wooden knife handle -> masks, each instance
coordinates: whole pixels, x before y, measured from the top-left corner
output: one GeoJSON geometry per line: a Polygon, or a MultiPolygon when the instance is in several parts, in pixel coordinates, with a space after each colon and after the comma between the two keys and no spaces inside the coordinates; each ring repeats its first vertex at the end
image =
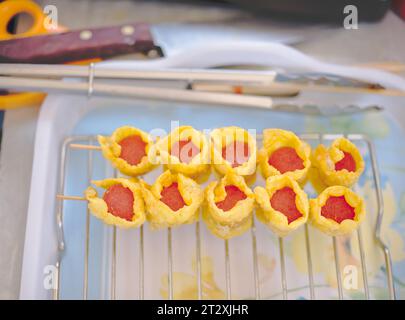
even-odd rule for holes
{"type": "Polygon", "coordinates": [[[152,50],[160,49],[155,45],[148,25],[143,23],[135,23],[120,26],[86,29],[75,31],[71,31],[55,34],[44,35],[0,41],[0,62],[5,63],[60,63],[95,58],[105,58],[117,55],[132,53],[147,53],[152,50]]]}

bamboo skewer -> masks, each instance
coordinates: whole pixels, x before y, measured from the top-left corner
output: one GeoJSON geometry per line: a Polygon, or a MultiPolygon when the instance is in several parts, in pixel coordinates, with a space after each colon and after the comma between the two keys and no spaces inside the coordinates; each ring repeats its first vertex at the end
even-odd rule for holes
{"type": "Polygon", "coordinates": [[[57,194],[56,197],[57,199],[62,200],[66,200],[83,201],[87,201],[87,199],[83,197],[79,196],[66,196],[68,195],[57,194]]]}
{"type": "Polygon", "coordinates": [[[80,144],[74,144],[72,142],[69,146],[71,147],[69,148],[77,149],[90,150],[94,150],[101,151],[102,150],[101,146],[92,145],[80,144]]]}

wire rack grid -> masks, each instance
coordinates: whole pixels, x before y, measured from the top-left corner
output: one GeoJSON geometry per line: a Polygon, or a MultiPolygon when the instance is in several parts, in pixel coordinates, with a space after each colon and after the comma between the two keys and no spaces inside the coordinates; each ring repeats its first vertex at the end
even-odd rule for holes
{"type": "MultiPolygon", "coordinates": [[[[383,217],[383,199],[374,144],[367,136],[359,134],[351,134],[345,136],[352,141],[366,143],[372,169],[372,179],[375,189],[377,218],[374,236],[377,244],[384,255],[388,295],[390,299],[395,299],[395,292],[393,278],[391,257],[389,249],[381,238],[381,228],[383,217]]],[[[65,187],[67,161],[69,152],[74,149],[77,142],[89,145],[94,145],[97,136],[73,136],[66,138],[62,146],[60,160],[60,172],[58,194],[63,194],[65,187]]],[[[55,300],[60,298],[60,276],[65,248],[64,231],[64,202],[67,200],[57,199],[56,216],[58,231],[58,242],[59,254],[56,265],[58,271],[57,282],[53,295],[55,300]]],[[[251,236],[253,273],[252,280],[254,284],[254,298],[262,299],[259,275],[257,241],[255,219],[253,221],[250,232],[251,236]]],[[[91,236],[90,229],[90,213],[87,208],[85,224],[85,237],[84,250],[85,254],[83,270],[83,299],[88,299],[89,277],[89,245],[91,236]]],[[[195,224],[195,236],[197,297],[200,301],[203,297],[201,250],[201,236],[200,223],[198,220],[195,224]]],[[[314,268],[310,245],[310,233],[307,223],[304,227],[309,295],[310,299],[320,298],[315,296],[314,273],[314,268]]],[[[109,279],[110,283],[110,299],[116,299],[117,231],[116,227],[112,227],[111,262],[109,279]]],[[[145,291],[144,276],[145,272],[144,263],[145,256],[144,243],[144,229],[142,225],[139,229],[139,264],[138,268],[139,278],[138,298],[143,300],[145,291]]],[[[173,286],[173,262],[172,229],[167,228],[167,250],[168,254],[167,267],[168,299],[174,299],[173,286]]],[[[368,281],[365,253],[361,229],[357,229],[357,235],[365,299],[370,299],[370,287],[368,281]]],[[[285,250],[284,239],[279,236],[278,240],[281,274],[282,298],[288,299],[289,290],[285,259],[285,250]]],[[[229,240],[224,240],[225,278],[225,293],[227,299],[232,299],[231,266],[229,244],[229,240]]],[[[339,299],[344,299],[342,273],[340,266],[340,256],[336,237],[332,237],[335,270],[336,270],[337,291],[339,299]]],[[[307,133],[299,136],[305,141],[315,143],[321,143],[328,140],[333,140],[343,135],[339,134],[307,133]]],[[[89,185],[92,178],[94,155],[95,150],[91,148],[87,150],[81,148],[81,152],[87,152],[87,181],[89,185]]],[[[259,143],[262,137],[258,135],[257,139],[259,143]]],[[[115,177],[118,171],[114,170],[115,177]]]]}

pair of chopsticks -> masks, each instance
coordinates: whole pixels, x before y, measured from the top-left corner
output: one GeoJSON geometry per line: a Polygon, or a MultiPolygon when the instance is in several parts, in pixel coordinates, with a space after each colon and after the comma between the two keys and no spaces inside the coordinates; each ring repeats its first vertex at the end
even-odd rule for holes
{"type": "Polygon", "coordinates": [[[118,68],[96,68],[92,63],[90,66],[60,65],[12,64],[0,64],[0,88],[4,89],[24,91],[37,91],[49,93],[58,93],[87,94],[91,96],[113,96],[170,101],[209,104],[207,105],[221,105],[266,108],[271,108],[273,103],[271,97],[266,97],[220,93],[158,87],[111,83],[96,81],[96,79],[135,80],[151,80],[182,81],[187,84],[197,82],[245,85],[270,85],[276,74],[269,71],[262,72],[239,70],[210,70],[188,69],[144,70],[129,70],[118,68]],[[87,81],[64,81],[69,78],[78,78],[87,81]]]}
{"type": "Polygon", "coordinates": [[[130,70],[108,67],[97,68],[92,64],[88,66],[64,65],[8,64],[0,64],[0,88],[4,89],[24,91],[37,91],[49,93],[59,93],[86,94],[90,96],[113,96],[204,104],[263,108],[270,109],[273,105],[273,99],[269,96],[293,96],[304,90],[320,92],[376,94],[392,96],[405,96],[405,91],[391,89],[342,86],[332,86],[307,83],[279,82],[275,81],[277,73],[270,71],[231,70],[179,69],[149,70],[130,70]],[[124,84],[94,81],[100,79],[162,81],[180,81],[185,83],[191,90],[124,84]],[[65,81],[69,78],[82,79],[87,81],[65,81]]]}

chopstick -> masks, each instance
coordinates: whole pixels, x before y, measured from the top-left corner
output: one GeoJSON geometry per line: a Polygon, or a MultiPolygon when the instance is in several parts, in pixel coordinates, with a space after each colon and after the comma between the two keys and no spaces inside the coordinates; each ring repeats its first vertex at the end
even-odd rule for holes
{"type": "Polygon", "coordinates": [[[192,89],[198,91],[207,92],[230,93],[245,93],[256,96],[293,96],[298,94],[302,91],[327,92],[328,93],[347,93],[368,94],[372,94],[388,96],[405,96],[405,91],[393,89],[377,88],[366,88],[342,86],[335,86],[321,85],[309,83],[310,84],[287,83],[275,82],[268,86],[235,86],[223,84],[195,83],[191,85],[192,89]]]}
{"type": "Polygon", "coordinates": [[[264,97],[245,95],[239,95],[227,93],[214,93],[180,89],[145,87],[131,85],[115,84],[110,84],[95,82],[94,83],[66,81],[51,79],[36,79],[0,76],[0,88],[23,91],[35,91],[51,93],[74,94],[90,94],[96,96],[105,96],[126,97],[167,101],[175,102],[198,103],[210,105],[216,105],[248,107],[270,109],[273,105],[273,100],[269,97],[264,97]]]}
{"type": "Polygon", "coordinates": [[[91,71],[94,78],[117,79],[159,80],[192,81],[226,82],[237,83],[268,84],[274,81],[277,72],[271,71],[230,70],[200,69],[159,69],[161,70],[145,69],[131,70],[119,68],[103,67],[92,68],[92,71],[89,66],[66,65],[14,64],[0,64],[0,75],[6,76],[60,78],[74,77],[77,78],[88,78],[91,71]]]}
{"type": "Polygon", "coordinates": [[[168,101],[234,106],[263,108],[267,109],[273,107],[273,100],[268,96],[294,96],[303,91],[308,91],[334,93],[374,94],[388,96],[405,96],[405,91],[394,89],[322,85],[310,83],[276,82],[276,72],[270,71],[225,70],[185,69],[171,69],[153,70],[147,69],[129,70],[118,68],[97,68],[93,66],[15,64],[0,64],[0,88],[16,90],[28,90],[52,93],[84,93],[102,96],[117,96],[168,101]],[[94,82],[95,78],[116,79],[159,80],[184,81],[188,83],[193,90],[162,88],[143,86],[94,82]],[[71,77],[88,79],[88,82],[66,82],[61,79],[71,77]]]}

